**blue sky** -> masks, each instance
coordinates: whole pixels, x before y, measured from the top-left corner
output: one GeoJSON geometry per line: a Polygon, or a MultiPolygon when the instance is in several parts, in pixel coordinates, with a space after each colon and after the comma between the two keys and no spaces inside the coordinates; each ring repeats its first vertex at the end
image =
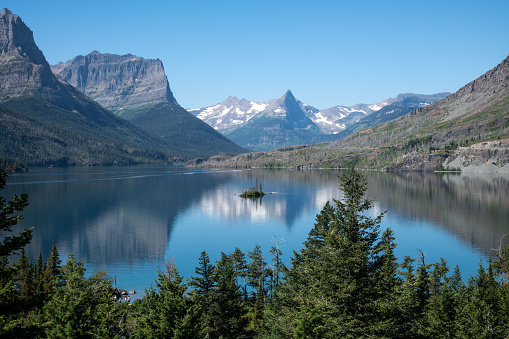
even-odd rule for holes
{"type": "Polygon", "coordinates": [[[96,50],[102,53],[127,54],[162,60],[173,92],[178,102],[185,108],[197,108],[213,105],[224,100],[230,95],[255,101],[264,101],[279,97],[289,89],[303,102],[321,109],[339,105],[349,106],[358,103],[375,103],[404,92],[423,93],[454,92],[501,62],[509,54],[509,0],[464,1],[363,1],[280,1],[174,0],[144,1],[44,1],[6,0],[2,5],[21,17],[34,34],[35,41],[51,65],[96,50]]]}

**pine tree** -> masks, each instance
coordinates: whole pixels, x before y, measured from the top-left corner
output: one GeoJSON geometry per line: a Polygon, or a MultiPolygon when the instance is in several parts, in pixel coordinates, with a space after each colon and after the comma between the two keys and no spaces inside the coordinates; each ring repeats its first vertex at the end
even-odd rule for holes
{"type": "Polygon", "coordinates": [[[213,327],[210,329],[209,338],[246,338],[250,336],[246,328],[248,323],[241,300],[241,294],[236,281],[234,264],[231,258],[224,253],[221,253],[221,259],[217,262],[215,267],[216,271],[216,281],[217,287],[211,292],[211,314],[213,327]]]}
{"type": "MultiPolygon", "coordinates": [[[[27,311],[28,304],[19,302],[20,293],[19,288],[28,287],[22,284],[29,284],[31,277],[29,273],[28,264],[23,251],[22,262],[18,264],[18,270],[16,270],[16,265],[10,265],[8,261],[9,256],[16,253],[23,248],[31,241],[33,228],[29,229],[25,229],[13,236],[10,232],[14,232],[14,228],[24,217],[20,214],[28,204],[28,193],[23,193],[19,195],[13,194],[12,200],[6,201],[4,197],[0,195],[0,240],[0,281],[0,336],[11,337],[20,336],[13,333],[13,329],[16,325],[17,321],[16,317],[18,312],[27,311]],[[24,276],[20,279],[20,275],[24,276]]],[[[0,193],[5,188],[7,174],[0,168],[0,193]]]]}
{"type": "Polygon", "coordinates": [[[71,253],[62,269],[62,285],[56,287],[51,299],[44,305],[45,327],[47,337],[70,338],[99,337],[113,337],[117,332],[118,320],[112,317],[114,306],[111,297],[111,280],[96,275],[89,278],[85,278],[84,260],[78,261],[71,253]]]}
{"type": "MultiPolygon", "coordinates": [[[[23,248],[31,241],[33,228],[29,229],[23,229],[17,236],[8,236],[6,235],[13,231],[13,227],[24,218],[20,214],[24,208],[28,206],[28,193],[23,193],[19,195],[15,194],[14,193],[12,201],[7,201],[2,197],[0,195],[0,232],[7,232],[2,235],[4,240],[0,244],[0,258],[6,258],[13,253],[23,248]]],[[[2,170],[0,170],[0,192],[5,188],[7,174],[2,170]]]]}
{"type": "Polygon", "coordinates": [[[155,283],[156,288],[151,287],[146,292],[146,296],[136,307],[141,314],[136,318],[133,330],[133,337],[138,338],[191,338],[199,336],[199,315],[195,307],[191,305],[185,294],[187,287],[175,266],[173,261],[166,261],[165,266],[165,272],[159,271],[158,278],[155,283]]]}
{"type": "Polygon", "coordinates": [[[46,266],[43,272],[43,288],[46,294],[51,294],[56,286],[60,286],[62,282],[61,262],[55,241],[53,241],[51,250],[50,255],[47,261],[46,266]]]}
{"type": "Polygon", "coordinates": [[[385,239],[380,238],[379,226],[383,213],[372,219],[365,214],[371,207],[372,201],[364,198],[367,187],[366,180],[359,173],[352,169],[341,176],[340,188],[343,192],[343,200],[333,199],[334,205],[327,203],[317,216],[315,225],[304,244],[304,248],[292,258],[292,267],[288,270],[281,287],[276,290],[275,299],[269,313],[273,320],[269,320],[268,327],[271,334],[283,337],[295,335],[292,328],[303,328],[302,335],[329,337],[333,338],[349,336],[357,337],[381,334],[375,326],[384,324],[386,316],[380,305],[388,303],[395,295],[398,282],[395,275],[396,259],[393,254],[394,245],[388,232],[385,239]],[[376,280],[381,276],[386,281],[382,284],[376,280]],[[377,272],[383,268],[385,274],[377,272]]]}
{"type": "Polygon", "coordinates": [[[210,262],[208,254],[204,251],[202,251],[199,260],[199,266],[195,268],[195,273],[198,275],[194,277],[193,276],[189,285],[194,288],[193,295],[195,303],[199,305],[199,310],[201,321],[201,329],[203,336],[208,336],[212,327],[211,306],[211,295],[212,291],[215,287],[215,267],[210,262]]]}
{"type": "Polygon", "coordinates": [[[247,300],[248,296],[247,289],[247,274],[248,276],[247,269],[248,269],[246,259],[245,253],[241,251],[237,246],[231,256],[232,259],[234,263],[235,268],[235,272],[237,279],[242,278],[243,280],[243,296],[244,300],[247,300]]]}

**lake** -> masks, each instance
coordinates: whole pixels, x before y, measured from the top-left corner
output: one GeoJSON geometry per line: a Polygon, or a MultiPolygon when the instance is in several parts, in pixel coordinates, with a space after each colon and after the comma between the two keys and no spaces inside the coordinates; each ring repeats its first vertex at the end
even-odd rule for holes
{"type": "MultiPolygon", "coordinates": [[[[54,239],[63,261],[69,253],[85,259],[88,274],[101,269],[117,279],[117,287],[140,292],[135,296],[140,298],[156,277],[158,269],[164,269],[164,260],[172,258],[182,276],[193,276],[201,251],[207,251],[212,261],[219,259],[221,252],[232,253],[236,246],[246,253],[259,243],[267,259],[275,238],[282,240],[284,261],[288,264],[293,250],[299,250],[313,225],[316,215],[328,200],[342,197],[337,187],[339,170],[298,171],[281,169],[219,170],[186,168],[181,166],[135,166],[121,167],[32,168],[28,173],[14,174],[8,178],[4,196],[11,198],[13,193],[30,192],[30,204],[24,211],[23,227],[35,227],[33,240],[25,252],[34,263],[40,252],[46,260],[54,239]],[[254,186],[257,180],[263,184],[263,191],[273,193],[257,201],[243,199],[238,196],[243,190],[254,186]]],[[[380,229],[391,227],[395,233],[397,246],[396,253],[401,261],[406,254],[416,258],[419,250],[424,251],[428,264],[445,258],[452,269],[456,265],[460,266],[464,280],[476,272],[481,259],[485,260],[500,245],[502,236],[509,233],[509,177],[499,175],[395,173],[365,172],[369,185],[367,196],[375,199],[370,215],[375,216],[387,210],[380,229]]],[[[508,243],[505,237],[501,245],[508,243]]]]}

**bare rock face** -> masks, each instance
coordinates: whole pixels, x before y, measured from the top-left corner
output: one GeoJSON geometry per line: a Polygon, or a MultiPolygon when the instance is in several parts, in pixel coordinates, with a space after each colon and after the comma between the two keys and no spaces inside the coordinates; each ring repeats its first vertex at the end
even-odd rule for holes
{"type": "Polygon", "coordinates": [[[0,15],[0,100],[5,100],[13,96],[18,96],[26,94],[42,96],[47,99],[62,95],[57,93],[62,88],[62,84],[54,77],[48,64],[43,54],[34,42],[33,33],[23,22],[19,16],[13,14],[8,9],[4,8],[0,15]]]}
{"type": "Polygon", "coordinates": [[[150,104],[165,103],[177,103],[170,89],[164,70],[162,62],[158,59],[146,59],[129,54],[125,55],[104,54],[95,51],[85,56],[80,55],[64,63],[61,62],[51,67],[52,71],[64,80],[106,108],[121,116],[122,109],[150,104]]]}

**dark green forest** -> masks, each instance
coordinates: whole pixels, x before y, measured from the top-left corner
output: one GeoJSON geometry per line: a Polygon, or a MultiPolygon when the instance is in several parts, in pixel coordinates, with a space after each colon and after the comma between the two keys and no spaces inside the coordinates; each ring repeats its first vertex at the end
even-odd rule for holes
{"type": "MultiPolygon", "coordinates": [[[[427,263],[423,252],[416,258],[395,258],[396,244],[392,229],[380,230],[383,213],[374,218],[365,215],[373,203],[364,197],[368,184],[363,176],[354,169],[341,174],[339,187],[344,193],[343,198],[325,204],[300,251],[292,253],[289,267],[283,264],[281,247],[279,241],[265,254],[259,245],[246,253],[237,247],[233,253],[222,253],[219,260],[213,264],[205,251],[198,258],[194,276],[187,279],[181,276],[174,261],[168,260],[143,298],[131,303],[119,302],[113,279],[103,272],[86,275],[84,261],[69,255],[63,264],[54,242],[49,258],[30,263],[22,250],[31,240],[31,229],[17,230],[16,226],[28,201],[28,194],[14,195],[10,201],[0,197],[0,231],[3,237],[0,246],[0,336],[16,338],[339,338],[347,337],[402,338],[505,338],[509,336],[509,287],[507,283],[509,268],[509,247],[501,248],[485,263],[480,263],[476,276],[463,280],[458,267],[450,268],[445,259],[435,263],[427,263]],[[15,253],[20,255],[16,263],[8,258],[15,253]]],[[[6,173],[0,172],[0,192],[6,186],[6,173]]]]}

